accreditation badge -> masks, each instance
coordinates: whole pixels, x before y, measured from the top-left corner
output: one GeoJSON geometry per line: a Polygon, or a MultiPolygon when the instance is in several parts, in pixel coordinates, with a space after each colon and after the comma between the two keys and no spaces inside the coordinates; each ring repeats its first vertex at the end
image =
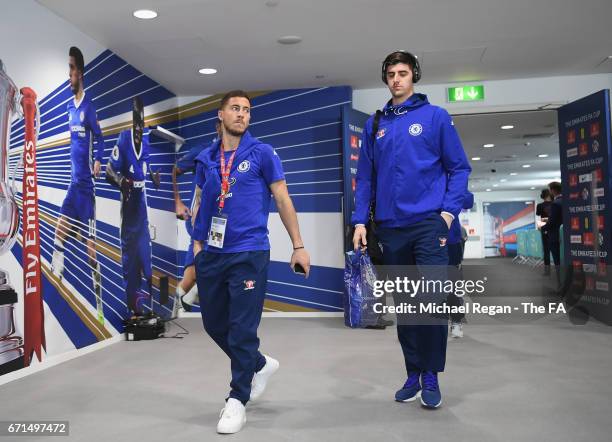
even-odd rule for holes
{"type": "Polygon", "coordinates": [[[208,245],[218,248],[223,248],[223,246],[227,224],[227,218],[223,217],[212,217],[210,230],[209,231],[208,241],[208,245]]]}

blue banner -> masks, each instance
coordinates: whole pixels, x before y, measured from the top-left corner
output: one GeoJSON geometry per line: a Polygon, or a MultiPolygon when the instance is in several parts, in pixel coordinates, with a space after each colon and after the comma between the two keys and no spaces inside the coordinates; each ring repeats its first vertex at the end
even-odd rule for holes
{"type": "Polygon", "coordinates": [[[611,306],[609,264],[611,214],[610,209],[611,200],[610,149],[610,97],[609,90],[603,90],[559,108],[558,114],[559,141],[563,191],[564,251],[565,262],[572,267],[573,287],[580,286],[580,303],[594,316],[602,319],[610,317],[611,306]]]}
{"type": "Polygon", "coordinates": [[[355,201],[354,197],[355,189],[355,182],[360,149],[362,144],[362,140],[364,128],[369,115],[351,108],[352,107],[348,105],[343,108],[343,175],[344,185],[343,208],[343,216],[345,228],[345,251],[352,250],[351,223],[350,221],[355,207],[355,201]]]}

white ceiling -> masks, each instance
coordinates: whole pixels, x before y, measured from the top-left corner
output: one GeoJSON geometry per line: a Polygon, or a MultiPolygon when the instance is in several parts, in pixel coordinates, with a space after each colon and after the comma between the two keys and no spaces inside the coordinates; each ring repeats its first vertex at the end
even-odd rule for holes
{"type": "Polygon", "coordinates": [[[556,110],[541,111],[466,115],[453,117],[454,121],[473,169],[470,179],[470,190],[474,192],[485,191],[489,187],[492,191],[507,190],[528,190],[533,186],[537,189],[544,188],[551,181],[560,179],[560,165],[558,141],[557,118],[556,110]],[[501,125],[515,125],[513,130],[501,130],[501,125]],[[484,148],[483,144],[494,143],[494,148],[484,148]],[[538,158],[538,154],[548,154],[548,158],[538,158]],[[523,164],[530,164],[530,168],[523,168],[523,164]],[[474,157],[481,157],[478,161],[471,160],[474,157]],[[512,171],[519,174],[511,177],[512,171]]]}
{"type": "Polygon", "coordinates": [[[423,65],[424,83],[434,83],[612,72],[612,60],[602,62],[612,55],[612,0],[443,0],[427,1],[405,0],[274,0],[277,6],[269,7],[266,0],[37,0],[43,5],[122,57],[178,95],[205,95],[236,88],[255,90],[330,85],[349,85],[355,88],[380,87],[379,73],[381,58],[394,49],[407,49],[419,54],[423,65]],[[158,11],[158,18],[146,21],[134,19],[131,12],[142,7],[158,11]],[[298,35],[304,39],[301,43],[291,46],[277,44],[277,39],[285,35],[298,35]],[[216,67],[220,73],[212,76],[202,76],[196,71],[202,67],[216,67]]]}

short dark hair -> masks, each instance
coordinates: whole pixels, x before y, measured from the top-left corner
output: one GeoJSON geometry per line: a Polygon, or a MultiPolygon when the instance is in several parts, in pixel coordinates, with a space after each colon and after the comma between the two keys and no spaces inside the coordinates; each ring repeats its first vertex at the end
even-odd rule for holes
{"type": "Polygon", "coordinates": [[[229,99],[233,98],[238,97],[246,98],[249,102],[250,105],[251,101],[251,100],[249,96],[245,91],[241,90],[233,90],[225,94],[221,101],[220,108],[221,109],[223,109],[229,100],[229,99]]]}
{"type": "Polygon", "coordinates": [[[84,62],[84,58],[82,53],[78,47],[72,46],[69,50],[69,56],[74,58],[74,63],[75,61],[76,68],[84,74],[85,72],[84,62]]]}
{"type": "Polygon", "coordinates": [[[421,76],[421,71],[420,64],[417,57],[411,53],[406,51],[396,51],[389,54],[385,59],[382,64],[382,79],[383,83],[387,84],[387,80],[386,76],[388,67],[391,66],[402,63],[409,65],[413,75],[413,82],[416,83],[420,80],[421,76]]]}
{"type": "Polygon", "coordinates": [[[548,183],[548,187],[553,194],[558,195],[562,194],[562,184],[559,182],[555,181],[548,183]]]}
{"type": "Polygon", "coordinates": [[[544,200],[549,197],[550,197],[550,190],[548,188],[541,190],[540,198],[544,200]]]}

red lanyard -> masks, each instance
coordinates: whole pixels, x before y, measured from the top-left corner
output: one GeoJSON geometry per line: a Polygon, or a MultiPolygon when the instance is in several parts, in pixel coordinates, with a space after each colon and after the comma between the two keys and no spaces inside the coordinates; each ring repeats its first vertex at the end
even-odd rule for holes
{"type": "Polygon", "coordinates": [[[219,212],[221,212],[224,207],[226,195],[229,193],[230,186],[229,181],[230,172],[237,149],[232,153],[228,162],[227,168],[225,168],[225,161],[224,152],[225,154],[223,143],[220,143],[220,154],[221,180],[221,193],[219,197],[219,212]]]}

